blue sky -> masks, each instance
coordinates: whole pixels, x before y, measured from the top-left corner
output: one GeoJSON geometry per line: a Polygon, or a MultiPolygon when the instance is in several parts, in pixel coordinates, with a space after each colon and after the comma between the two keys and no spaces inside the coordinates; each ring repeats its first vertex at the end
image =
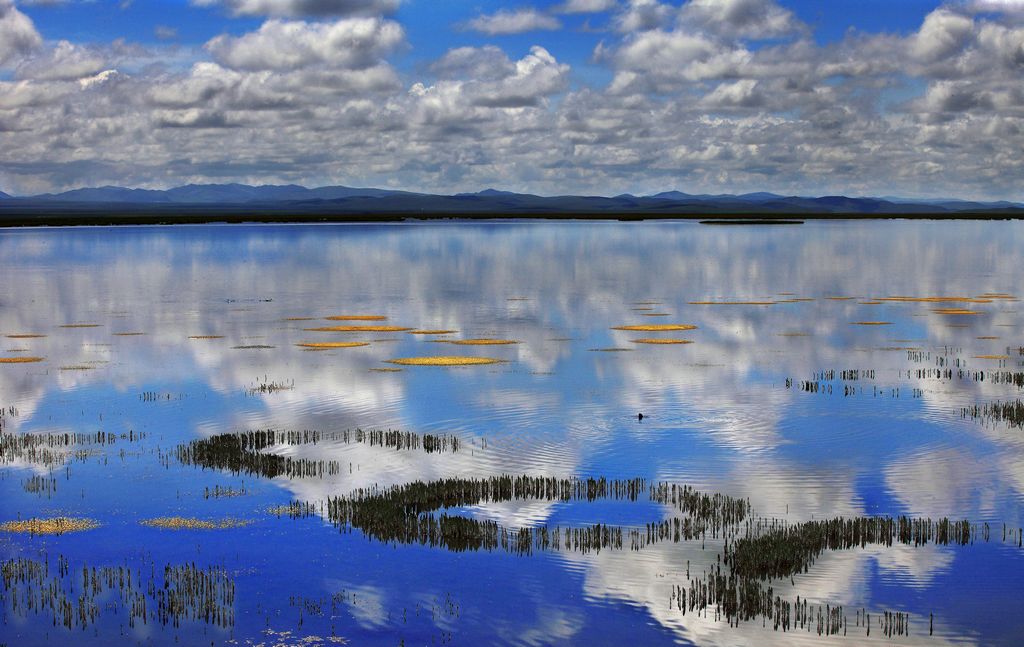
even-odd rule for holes
{"type": "Polygon", "coordinates": [[[735,192],[769,190],[785,193],[1020,198],[1024,59],[1024,1],[1004,0],[814,2],[810,0],[543,0],[507,3],[454,0],[161,0],[0,0],[0,191],[19,194],[107,184],[160,188],[191,182],[226,182],[372,185],[440,192],[476,190],[489,186],[542,193],[735,192]]]}

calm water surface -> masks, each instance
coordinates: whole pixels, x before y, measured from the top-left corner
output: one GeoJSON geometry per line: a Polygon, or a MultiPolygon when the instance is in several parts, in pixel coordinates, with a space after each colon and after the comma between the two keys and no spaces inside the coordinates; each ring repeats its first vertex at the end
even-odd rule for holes
{"type": "MultiPolygon", "coordinates": [[[[50,453],[15,451],[9,443],[0,459],[0,522],[63,516],[92,519],[99,527],[56,536],[0,532],[0,645],[99,644],[436,644],[749,644],[838,643],[1019,644],[1024,636],[1024,549],[1017,547],[1024,508],[1024,435],[1020,418],[991,415],[993,402],[1021,412],[1024,326],[1021,308],[1024,226],[1017,223],[835,222],[789,227],[709,227],[692,223],[434,224],[335,226],[235,226],[0,230],[0,358],[41,357],[40,363],[0,363],[0,403],[4,438],[40,437],[50,453]],[[898,515],[965,520],[991,531],[966,545],[876,545],[824,552],[806,572],[773,582],[773,596],[844,608],[846,636],[819,636],[816,626],[782,633],[760,619],[739,623],[678,609],[671,592],[717,564],[724,544],[713,538],[593,551],[454,550],[415,543],[385,542],[329,523],[321,503],[359,488],[499,474],[622,478],[683,484],[748,500],[756,517],[795,523],[821,518],[898,515]],[[184,464],[177,447],[198,439],[267,428],[278,431],[387,429],[458,437],[459,451],[431,453],[339,441],[277,445],[265,451],[334,467],[294,479],[184,464]],[[856,625],[859,611],[910,613],[909,635],[888,636],[856,625]],[[490,357],[504,363],[465,367],[394,366],[389,359],[440,355],[490,357]],[[446,335],[306,330],[334,325],[383,325],[456,331],[446,335]],[[173,515],[242,527],[166,530],[140,522],[173,515]],[[622,332],[616,325],[689,324],[698,328],[679,332],[622,332]],[[315,512],[296,519],[273,509],[294,501],[313,503],[315,512]],[[461,347],[445,341],[478,338],[514,340],[516,344],[461,347]],[[299,343],[367,341],[363,346],[310,351],[299,343]],[[876,301],[891,296],[971,298],[954,302],[876,301]],[[73,604],[71,629],[50,601],[60,598],[73,604]],[[693,344],[638,344],[642,338],[681,338],[693,344]],[[377,315],[387,321],[328,321],[344,315],[377,315]],[[59,434],[91,434],[52,446],[59,434]],[[92,571],[118,575],[96,585],[92,571]]],[[[672,508],[642,499],[636,502],[508,501],[448,512],[512,529],[604,523],[633,528],[673,516],[672,508]]]]}

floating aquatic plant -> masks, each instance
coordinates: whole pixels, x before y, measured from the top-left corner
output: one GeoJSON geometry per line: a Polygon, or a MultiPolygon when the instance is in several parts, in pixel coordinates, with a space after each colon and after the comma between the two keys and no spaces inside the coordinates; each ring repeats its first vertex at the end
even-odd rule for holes
{"type": "Polygon", "coordinates": [[[217,520],[207,520],[175,516],[161,517],[140,521],[141,525],[148,527],[171,530],[209,530],[230,529],[244,527],[251,524],[251,521],[228,518],[217,520]]]}
{"type": "Polygon", "coordinates": [[[698,329],[696,325],[684,324],[643,324],[641,325],[625,325],[613,327],[614,330],[628,331],[645,332],[683,331],[698,329]]]}
{"type": "Polygon", "coordinates": [[[55,517],[53,518],[31,518],[26,520],[10,521],[0,524],[0,531],[4,532],[37,535],[60,535],[71,532],[77,532],[91,530],[99,527],[98,522],[85,518],[55,517]]]}
{"type": "Polygon", "coordinates": [[[10,364],[33,363],[41,362],[46,358],[38,357],[25,356],[21,357],[0,357],[0,364],[10,364]]]}
{"type": "Polygon", "coordinates": [[[504,363],[506,360],[485,357],[467,356],[427,356],[423,357],[412,357],[391,359],[386,362],[394,364],[408,366],[463,366],[484,365],[504,363]]]}
{"type": "Polygon", "coordinates": [[[370,342],[307,342],[305,343],[295,344],[300,347],[314,349],[329,349],[350,348],[368,346],[370,342]]]}
{"type": "Polygon", "coordinates": [[[407,332],[414,329],[408,327],[394,326],[355,325],[354,325],[350,326],[335,326],[308,328],[304,329],[305,331],[320,332],[407,332]]]}
{"type": "Polygon", "coordinates": [[[673,338],[642,338],[631,340],[633,343],[663,345],[676,345],[689,344],[694,343],[690,340],[673,338]]]}

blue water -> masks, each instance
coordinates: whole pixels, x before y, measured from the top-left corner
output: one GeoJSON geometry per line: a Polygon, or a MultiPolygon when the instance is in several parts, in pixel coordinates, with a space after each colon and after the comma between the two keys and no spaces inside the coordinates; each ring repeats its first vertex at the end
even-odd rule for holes
{"type": "MultiPolygon", "coordinates": [[[[28,609],[16,582],[5,580],[0,607],[0,645],[99,644],[401,644],[688,644],[899,643],[1020,644],[1024,551],[1001,533],[1024,526],[1024,430],[1006,421],[964,418],[963,407],[1024,399],[1021,387],[992,381],[992,372],[1024,372],[1024,317],[1015,298],[985,298],[966,303],[868,302],[890,296],[937,297],[1022,296],[1024,225],[1010,222],[814,222],[789,227],[712,227],[689,223],[465,223],[328,226],[203,226],[0,230],[0,357],[40,356],[38,363],[0,364],[3,434],[125,433],[112,445],[69,448],[50,465],[8,456],[0,460],[0,521],[66,516],[94,519],[99,528],[55,537],[0,531],[0,563],[23,557],[47,564],[52,577],[63,559],[70,568],[124,566],[159,587],[165,565],[226,568],[236,589],[228,627],[196,619],[131,625],[116,590],[101,594],[97,617],[66,630],[47,609],[28,609]],[[421,545],[386,545],[355,532],[341,533],[319,515],[294,520],[267,511],[295,500],[317,504],[360,487],[503,474],[644,477],[749,499],[756,515],[795,522],[840,516],[909,515],[990,523],[992,538],[967,546],[877,546],[824,553],[807,573],[776,584],[776,593],[849,609],[849,636],[778,632],[753,620],[736,627],[708,615],[683,614],[670,605],[670,588],[715,563],[722,546],[698,541],[595,553],[454,552],[421,545]],[[180,464],[174,450],[193,439],[256,429],[337,431],[358,428],[456,435],[463,443],[458,453],[427,454],[336,442],[278,449],[292,456],[337,461],[341,472],[321,478],[267,479],[180,464]],[[854,627],[853,610],[909,612],[912,633],[889,638],[854,627]],[[505,360],[485,366],[392,368],[389,358],[465,354],[505,360]],[[139,522],[172,515],[245,521],[243,528],[166,531],[139,522]],[[307,327],[378,324],[458,331],[445,337],[394,332],[324,333],[307,327]],[[627,332],[613,326],[668,323],[696,325],[684,332],[627,332]],[[310,353],[297,343],[365,340],[366,346],[310,353]],[[519,344],[459,347],[437,340],[504,338],[519,344]],[[333,315],[386,315],[384,322],[326,321],[333,315]],[[55,490],[37,493],[25,489],[33,475],[53,480],[55,490]],[[646,337],[679,337],[694,343],[654,346],[635,342],[646,337]],[[951,379],[918,378],[916,370],[964,371],[951,379]],[[245,493],[228,499],[203,496],[217,486],[245,493]],[[772,305],[698,305],[702,301],[758,301],[772,305]],[[967,308],[978,315],[940,314],[939,308],[967,308]],[[819,392],[801,391],[800,381],[819,382],[819,392]],[[857,381],[840,379],[850,369],[862,371],[857,381]],[[265,394],[261,383],[288,387],[265,394]]],[[[656,504],[525,502],[478,505],[463,513],[510,527],[602,523],[641,525],[669,514],[656,504]]],[[[81,592],[81,577],[59,578],[74,598],[81,592]]]]}

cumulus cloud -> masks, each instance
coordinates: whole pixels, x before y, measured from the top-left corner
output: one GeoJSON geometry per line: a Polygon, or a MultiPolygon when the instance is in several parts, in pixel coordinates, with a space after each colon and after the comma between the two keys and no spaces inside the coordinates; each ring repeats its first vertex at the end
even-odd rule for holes
{"type": "Polygon", "coordinates": [[[401,0],[190,0],[194,6],[206,7],[223,6],[236,16],[266,16],[289,17],[316,16],[338,16],[354,14],[370,15],[393,13],[398,7],[401,0]]]}
{"type": "Polygon", "coordinates": [[[372,65],[404,42],[404,31],[397,23],[377,18],[349,18],[330,23],[272,20],[266,22],[256,31],[237,37],[222,35],[211,40],[206,47],[217,61],[231,68],[251,70],[292,70],[315,65],[349,68],[364,68],[372,65]]]}
{"type": "Polygon", "coordinates": [[[6,64],[18,57],[22,56],[41,45],[42,39],[31,19],[17,9],[11,0],[0,0],[0,65],[6,64]]]}
{"type": "Polygon", "coordinates": [[[533,31],[547,31],[561,29],[561,22],[555,17],[541,13],[534,9],[520,9],[518,10],[500,10],[493,14],[479,16],[465,23],[464,28],[490,35],[518,34],[533,31]]]}
{"type": "Polygon", "coordinates": [[[596,13],[611,10],[617,6],[619,0],[567,0],[553,8],[558,13],[571,14],[596,13]]]}
{"type": "Polygon", "coordinates": [[[756,39],[774,38],[787,35],[802,29],[802,25],[790,11],[782,7],[773,0],[691,0],[683,7],[680,18],[717,33],[756,39]]]}

